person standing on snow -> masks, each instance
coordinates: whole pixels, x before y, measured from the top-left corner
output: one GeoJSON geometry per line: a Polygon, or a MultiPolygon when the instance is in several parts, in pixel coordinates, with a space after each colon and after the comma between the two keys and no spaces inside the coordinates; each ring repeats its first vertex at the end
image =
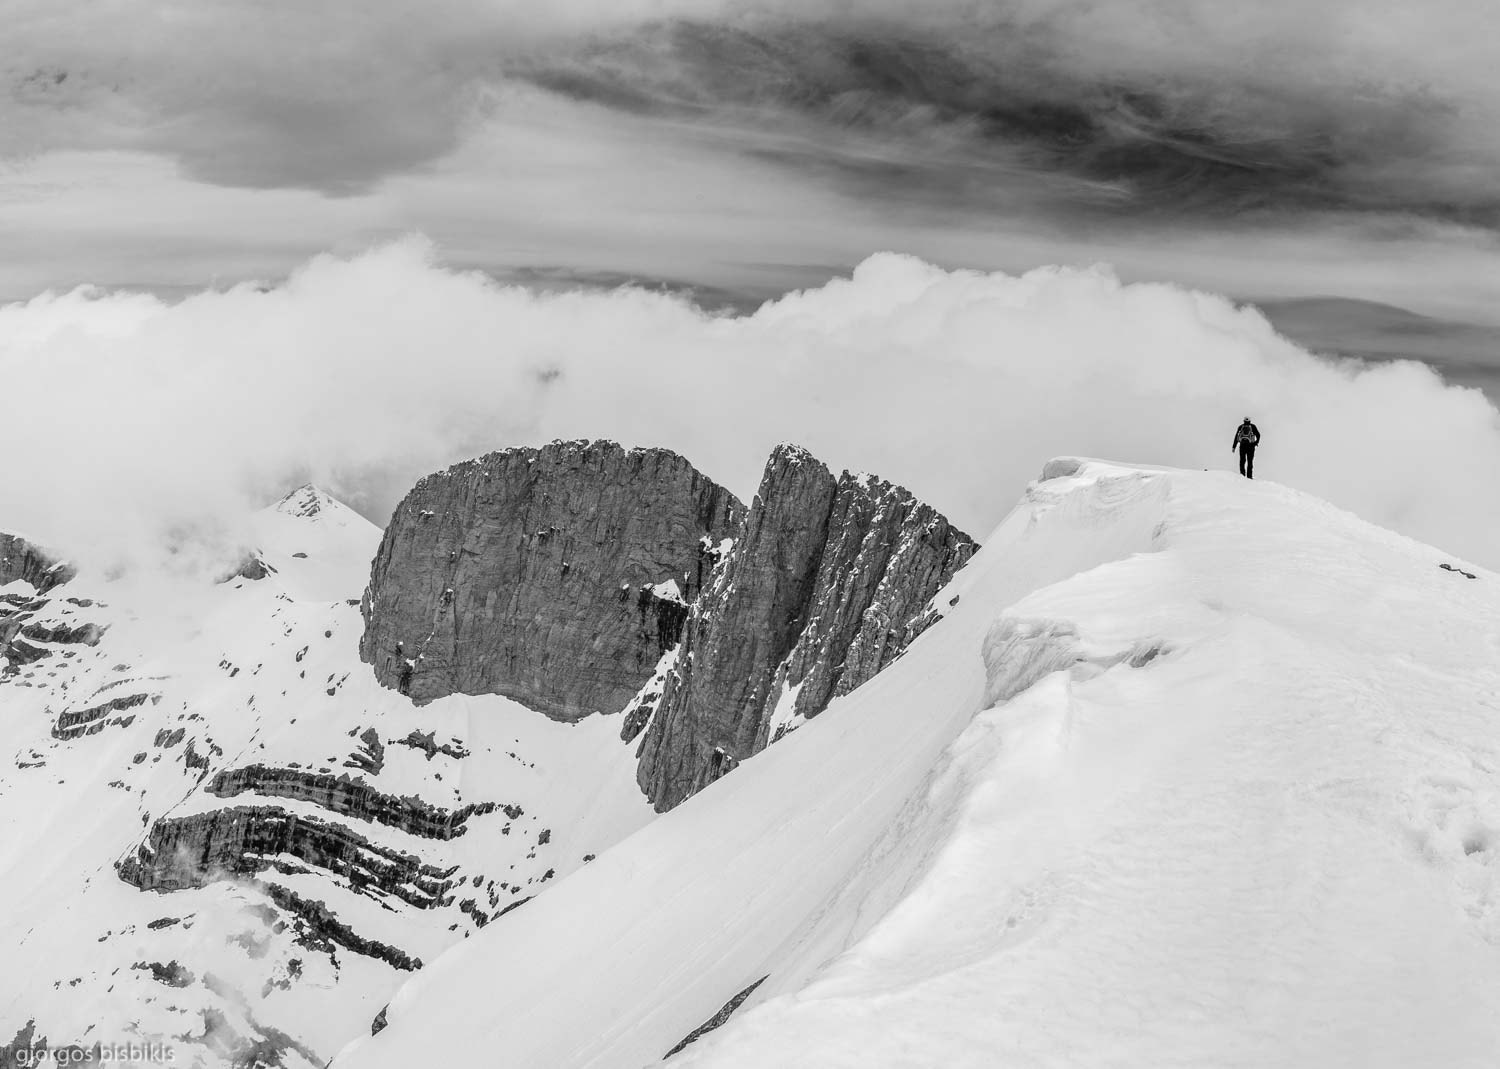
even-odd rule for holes
{"type": "Polygon", "coordinates": [[[1231,449],[1239,452],[1239,471],[1242,476],[1253,479],[1253,465],[1254,453],[1261,437],[1259,430],[1247,415],[1236,430],[1231,449]]]}

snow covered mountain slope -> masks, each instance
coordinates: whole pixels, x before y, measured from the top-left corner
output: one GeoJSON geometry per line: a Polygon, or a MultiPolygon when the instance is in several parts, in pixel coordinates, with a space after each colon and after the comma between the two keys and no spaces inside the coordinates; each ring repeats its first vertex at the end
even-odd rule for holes
{"type": "Polygon", "coordinates": [[[562,1069],[653,1065],[704,1023],[714,1024],[670,1062],[695,1066],[1493,1066],[1500,1037],[1500,579],[1304,495],[1223,474],[1139,469],[1057,460],[939,598],[948,616],[888,669],[794,733],[424,969],[390,1003],[386,1029],[336,1058],[339,1069],[465,1064],[562,1069]]]}
{"type": "Polygon", "coordinates": [[[255,517],[258,545],[227,582],[106,581],[86,574],[42,594],[28,581],[11,582],[0,595],[0,698],[8,760],[0,771],[0,903],[6,934],[0,973],[0,1052],[67,1044],[168,1043],[176,1065],[317,1067],[369,1024],[409,972],[651,819],[617,722],[559,725],[503,698],[451,696],[421,709],[377,683],[358,656],[360,596],[381,531],[335,500],[308,486],[255,517]]]}

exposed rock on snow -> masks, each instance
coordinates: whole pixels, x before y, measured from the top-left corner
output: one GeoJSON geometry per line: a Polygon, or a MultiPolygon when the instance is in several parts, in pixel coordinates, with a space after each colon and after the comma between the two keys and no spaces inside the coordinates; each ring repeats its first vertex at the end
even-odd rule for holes
{"type": "Polygon", "coordinates": [[[691,1032],[667,1053],[664,1060],[668,1059],[677,1054],[706,1034],[724,1025],[734,1013],[755,991],[769,977],[763,976],[734,995],[715,1015],[691,1032]]]}
{"type": "Polygon", "coordinates": [[[25,667],[52,655],[60,650],[70,657],[76,654],[69,646],[96,646],[105,631],[102,625],[84,618],[84,612],[94,604],[84,599],[59,599],[17,592],[0,593],[0,657],[5,663],[0,678],[17,675],[25,667]]]}
{"type": "Polygon", "coordinates": [[[218,772],[204,788],[207,793],[222,797],[233,797],[249,791],[261,796],[295,799],[311,802],[333,813],[393,827],[423,838],[449,839],[464,834],[469,817],[493,812],[500,807],[494,802],[470,804],[455,810],[442,809],[414,796],[398,797],[380,792],[363,780],[346,774],[311,773],[304,770],[252,765],[218,772]]]}
{"type": "Polygon", "coordinates": [[[405,738],[394,740],[393,744],[406,746],[423,752],[429,761],[439,753],[451,758],[463,760],[470,753],[455,741],[438,743],[433,732],[413,729],[405,738]]]}
{"type": "MultiPolygon", "coordinates": [[[[345,824],[296,814],[276,806],[233,806],[180,817],[167,817],[155,822],[146,841],[119,865],[120,878],[144,890],[171,890],[195,886],[227,876],[253,875],[273,866],[283,855],[346,877],[361,888],[372,888],[423,909],[437,905],[452,886],[450,873],[422,863],[421,859],[372,842],[345,824]]],[[[290,866],[292,871],[306,871],[297,866],[290,866]]]]}
{"type": "Polygon", "coordinates": [[[275,569],[267,564],[258,552],[247,552],[241,559],[237,565],[226,573],[218,581],[222,583],[229,582],[234,579],[241,578],[253,581],[258,581],[273,573],[275,569]]]}
{"type": "Polygon", "coordinates": [[[703,580],[706,546],[730,534],[744,512],[739,501],[675,453],[658,449],[626,450],[611,442],[555,442],[539,449],[512,449],[469,461],[423,479],[397,507],[379,548],[362,608],[367,624],[359,651],[384,685],[404,691],[420,704],[451,693],[506,695],[560,721],[620,710],[648,678],[680,622],[680,606],[646,589],[675,579],[695,595],[703,580]]]}
{"type": "Polygon", "coordinates": [[[307,483],[290,491],[272,507],[277,512],[287,516],[299,518],[309,518],[316,517],[331,505],[340,510],[346,508],[341,503],[313,484],[307,483]]]}
{"type": "Polygon", "coordinates": [[[144,692],[117,697],[80,710],[68,711],[61,713],[52,729],[53,738],[64,740],[78,738],[85,735],[95,734],[111,724],[127,726],[134,720],[133,716],[110,716],[142,705],[152,697],[144,692]]]}

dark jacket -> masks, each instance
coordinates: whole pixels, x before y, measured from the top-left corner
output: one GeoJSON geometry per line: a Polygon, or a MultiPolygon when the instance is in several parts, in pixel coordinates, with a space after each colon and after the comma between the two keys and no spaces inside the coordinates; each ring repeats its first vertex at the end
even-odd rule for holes
{"type": "Polygon", "coordinates": [[[1259,443],[1261,436],[1257,427],[1252,423],[1246,424],[1242,423],[1237,427],[1232,440],[1232,448],[1247,446],[1253,448],[1259,443]],[[1241,431],[1248,427],[1251,436],[1247,441],[1241,439],[1241,431]]]}

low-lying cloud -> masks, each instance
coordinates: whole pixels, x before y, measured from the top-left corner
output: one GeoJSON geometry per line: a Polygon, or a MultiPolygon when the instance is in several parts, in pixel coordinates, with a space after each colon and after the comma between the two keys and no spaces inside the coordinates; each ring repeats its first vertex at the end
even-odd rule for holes
{"type": "Polygon", "coordinates": [[[16,529],[101,565],[157,559],[173,547],[234,544],[247,511],[304,478],[320,482],[380,520],[419,475],[491,449],[564,437],[602,437],[673,448],[744,497],[753,493],[766,452],[779,440],[799,441],[833,465],[874,472],[905,484],[982,539],[1051,455],[1078,454],[1190,468],[1231,468],[1230,433],[1246,413],[1264,430],[1259,475],[1317,493],[1374,521],[1500,567],[1500,421],[1480,392],[1448,387],[1423,364],[1331,364],[1278,337],[1258,312],[1172,285],[1123,283],[1107,270],[1042,269],[1019,276],[943,270],[906,256],[875,255],[848,277],[785,297],[742,317],[711,316],[683,299],[637,290],[541,293],[437,265],[426,242],[413,238],[349,259],[315,258],[274,289],[245,285],[168,304],[148,296],[82,290],[0,307],[0,371],[8,395],[0,445],[9,460],[0,481],[0,529],[16,529]]]}

